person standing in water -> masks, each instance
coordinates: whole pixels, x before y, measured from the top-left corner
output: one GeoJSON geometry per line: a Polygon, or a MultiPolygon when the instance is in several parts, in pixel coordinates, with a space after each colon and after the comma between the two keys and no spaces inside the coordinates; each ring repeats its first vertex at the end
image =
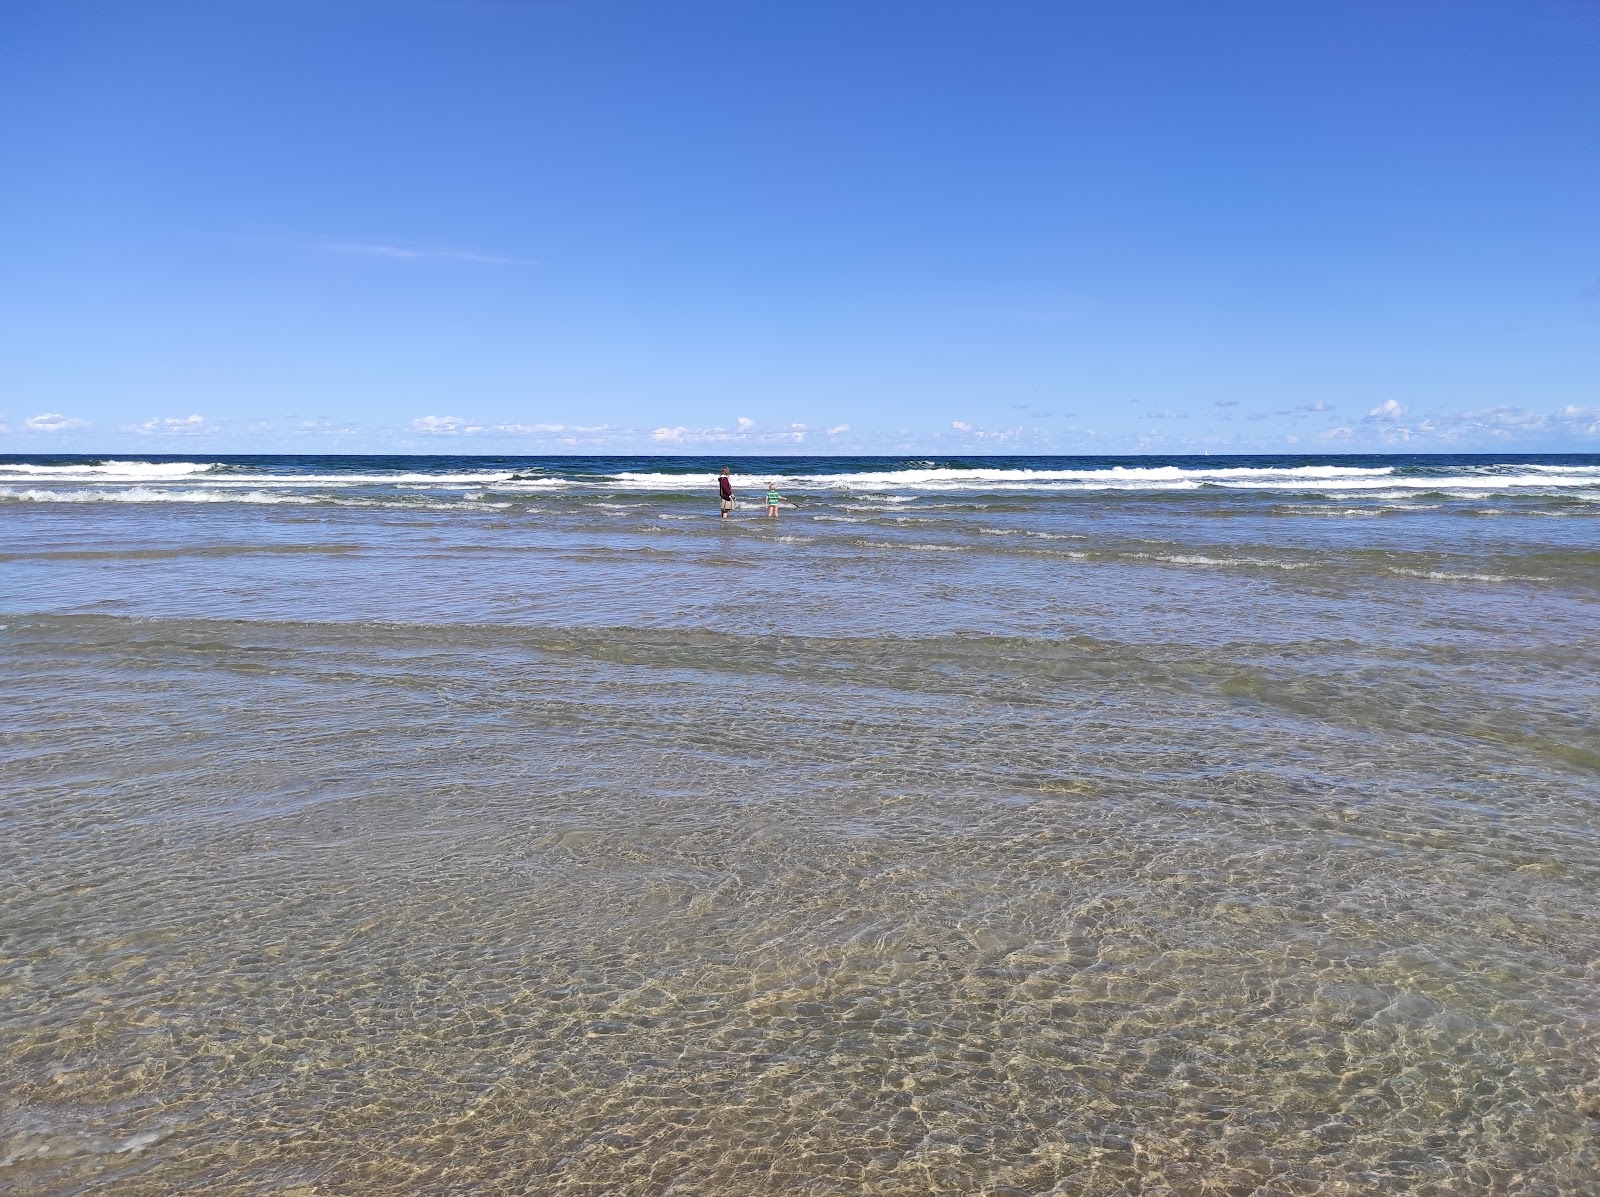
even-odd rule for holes
{"type": "Polygon", "coordinates": [[[718,479],[721,519],[727,519],[734,506],[734,497],[729,468],[724,466],[718,479]]]}
{"type": "Polygon", "coordinates": [[[775,482],[769,482],[766,494],[767,511],[765,515],[769,518],[778,518],[778,502],[787,500],[775,488],[775,482]]]}

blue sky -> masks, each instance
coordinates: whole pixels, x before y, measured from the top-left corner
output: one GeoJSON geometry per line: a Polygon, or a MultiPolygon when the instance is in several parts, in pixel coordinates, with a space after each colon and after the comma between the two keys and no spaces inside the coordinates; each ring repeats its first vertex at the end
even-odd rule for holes
{"type": "Polygon", "coordinates": [[[1600,5],[1588,0],[946,0],[759,3],[468,0],[9,0],[0,24],[0,452],[356,451],[1089,452],[1600,449],[1600,5]]]}

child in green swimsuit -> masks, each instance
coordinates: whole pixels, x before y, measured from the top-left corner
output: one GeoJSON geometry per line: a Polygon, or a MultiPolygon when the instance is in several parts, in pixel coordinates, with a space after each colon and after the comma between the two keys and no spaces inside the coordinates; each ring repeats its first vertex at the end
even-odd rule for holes
{"type": "Polygon", "coordinates": [[[775,482],[769,482],[766,496],[767,510],[766,514],[768,518],[776,518],[778,514],[778,503],[785,498],[775,488],[775,482]]]}

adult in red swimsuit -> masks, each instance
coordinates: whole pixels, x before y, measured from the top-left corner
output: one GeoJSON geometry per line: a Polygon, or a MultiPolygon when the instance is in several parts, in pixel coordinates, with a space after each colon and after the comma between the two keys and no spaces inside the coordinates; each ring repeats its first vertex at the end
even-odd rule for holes
{"type": "Polygon", "coordinates": [[[724,466],[718,479],[720,499],[721,518],[726,520],[734,505],[734,497],[729,468],[724,466]]]}

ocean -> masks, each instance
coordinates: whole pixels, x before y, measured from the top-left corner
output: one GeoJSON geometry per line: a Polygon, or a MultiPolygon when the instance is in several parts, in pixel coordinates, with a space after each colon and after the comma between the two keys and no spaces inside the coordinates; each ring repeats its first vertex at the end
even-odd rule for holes
{"type": "Polygon", "coordinates": [[[1574,1194],[1600,1192],[1600,455],[1204,458],[0,457],[0,1187],[21,1194],[862,1194],[1574,1194]],[[714,475],[726,463],[740,504],[719,520],[714,475]],[[765,519],[768,483],[793,501],[765,519]]]}

